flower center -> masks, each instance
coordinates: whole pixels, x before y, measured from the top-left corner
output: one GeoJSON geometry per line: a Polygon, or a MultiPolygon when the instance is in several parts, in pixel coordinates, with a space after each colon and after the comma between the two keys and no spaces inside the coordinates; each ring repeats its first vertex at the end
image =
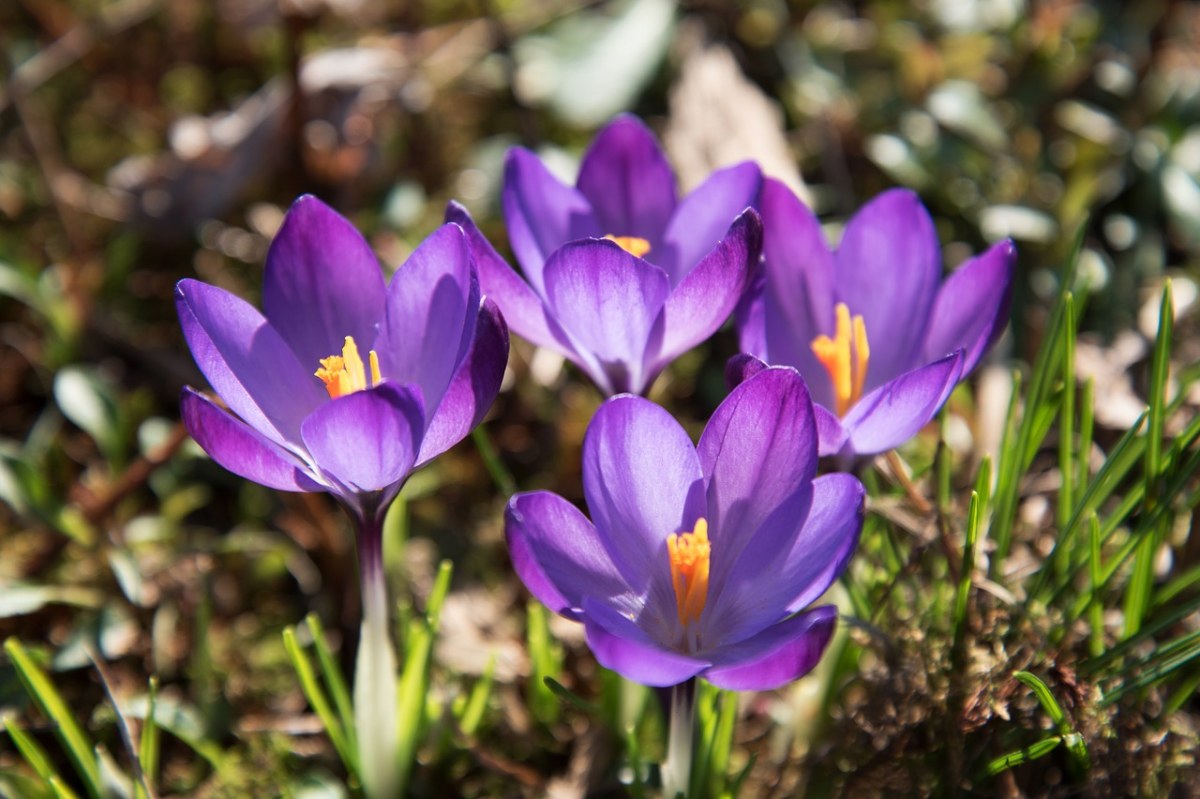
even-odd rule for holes
{"type": "Polygon", "coordinates": [[[604,238],[614,242],[624,250],[634,256],[639,258],[643,257],[650,251],[651,247],[650,243],[644,238],[629,236],[617,236],[609,234],[604,236],[604,238]]]}
{"type": "Polygon", "coordinates": [[[708,537],[708,526],[705,519],[701,518],[696,521],[694,532],[668,535],[667,542],[670,568],[680,622],[686,628],[690,623],[698,621],[706,603],[709,576],[711,547],[708,537]]]}
{"type": "Polygon", "coordinates": [[[836,412],[839,417],[843,417],[853,405],[861,399],[868,367],[870,352],[864,320],[860,314],[852,317],[846,303],[838,303],[836,307],[836,329],[834,338],[824,335],[817,336],[811,343],[812,351],[828,372],[833,384],[836,403],[836,412]]]}
{"type": "Polygon", "coordinates": [[[377,354],[374,350],[369,351],[370,383],[367,377],[366,366],[360,356],[355,342],[352,336],[346,336],[341,355],[332,355],[320,360],[321,367],[313,374],[324,383],[329,396],[334,399],[377,385],[382,381],[377,354]]]}

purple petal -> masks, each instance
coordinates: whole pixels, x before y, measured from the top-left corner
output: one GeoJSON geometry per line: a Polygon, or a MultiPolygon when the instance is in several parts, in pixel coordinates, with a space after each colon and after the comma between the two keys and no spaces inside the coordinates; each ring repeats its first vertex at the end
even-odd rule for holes
{"type": "Polygon", "coordinates": [[[309,416],[302,427],[305,442],[319,470],[351,492],[372,492],[395,486],[412,470],[424,425],[424,412],[419,391],[411,386],[400,387],[393,382],[328,401],[309,416]]]}
{"type": "Polygon", "coordinates": [[[963,376],[969,374],[1002,331],[1008,320],[1013,270],[1016,258],[1015,246],[1010,239],[996,244],[984,253],[972,259],[951,274],[942,285],[935,303],[924,351],[926,360],[932,360],[960,348],[964,350],[963,376]]]}
{"type": "Polygon", "coordinates": [[[828,644],[836,625],[836,609],[831,606],[824,606],[773,625],[754,637],[707,654],[714,660],[715,665],[702,675],[710,683],[726,690],[771,690],[782,686],[806,674],[815,667],[828,644]]]}
{"type": "Polygon", "coordinates": [[[502,203],[511,246],[528,282],[539,295],[545,296],[543,285],[543,268],[551,253],[567,241],[590,236],[602,236],[609,232],[601,229],[586,198],[578,191],[561,183],[532,152],[518,147],[509,150],[506,161],[502,203]]]}
{"type": "Polygon", "coordinates": [[[852,407],[841,423],[848,434],[850,447],[858,455],[877,454],[901,445],[931,421],[948,397],[960,378],[963,352],[960,350],[939,360],[913,370],[877,388],[852,407]]]}
{"type": "Polygon", "coordinates": [[[814,411],[818,440],[818,456],[824,457],[837,455],[842,449],[846,442],[848,435],[840,420],[835,413],[820,405],[814,403],[814,411]]]}
{"type": "MultiPolygon", "coordinates": [[[[735,324],[738,335],[739,347],[742,352],[767,356],[765,304],[766,278],[762,268],[755,270],[738,306],[735,313],[735,324]]],[[[727,366],[726,377],[728,382],[729,375],[727,366]]]]}
{"type": "Polygon", "coordinates": [[[635,682],[654,687],[664,687],[678,684],[698,674],[711,664],[666,648],[651,639],[636,623],[602,602],[588,598],[584,601],[584,623],[587,643],[600,664],[635,682]]]}
{"type": "Polygon", "coordinates": [[[680,201],[667,227],[663,248],[666,252],[656,253],[652,250],[647,256],[649,260],[665,269],[673,286],[677,286],[702,258],[717,245],[737,217],[748,207],[753,205],[760,189],[762,177],[759,167],[753,162],[744,162],[737,165],[716,171],[703,183],[680,201]]]}
{"type": "Polygon", "coordinates": [[[655,324],[671,289],[666,276],[659,268],[629,254],[611,241],[593,239],[566,244],[552,254],[545,271],[547,302],[554,315],[570,335],[576,350],[585,350],[595,358],[604,373],[592,376],[607,393],[642,390],[647,382],[644,365],[647,352],[657,347],[656,337],[662,333],[655,324]]]}
{"type": "Polygon", "coordinates": [[[649,610],[665,619],[675,618],[675,599],[670,579],[666,540],[671,533],[692,531],[696,520],[704,515],[703,480],[699,458],[687,434],[667,411],[647,400],[629,395],[610,399],[597,410],[586,433],[583,448],[583,488],[592,519],[606,542],[614,562],[630,586],[640,592],[650,591],[649,610]]]}
{"type": "Polygon", "coordinates": [[[708,600],[718,601],[733,565],[746,558],[758,559],[766,567],[790,541],[783,536],[794,535],[795,524],[807,514],[817,463],[817,438],[812,405],[802,378],[790,367],[771,367],[737,386],[715,411],[701,437],[698,452],[707,483],[707,505],[712,554],[708,600]]]}
{"type": "Polygon", "coordinates": [[[306,194],[293,203],[268,251],[265,270],[263,296],[264,315],[294,351],[300,363],[311,370],[318,369],[320,359],[341,353],[345,336],[353,336],[360,346],[368,346],[375,338],[377,325],[383,315],[385,287],[378,260],[364,238],[349,221],[315,197],[306,194]]]}
{"type": "MultiPolygon", "coordinates": [[[[909,191],[897,189],[885,192],[864,206],[849,222],[837,253],[837,265],[835,271],[836,299],[847,304],[852,314],[863,316],[871,351],[866,383],[867,388],[879,386],[917,365],[933,305],[941,279],[940,249],[932,220],[916,195],[909,191]]],[[[831,324],[823,333],[833,334],[831,324]]]]}
{"type": "Polygon", "coordinates": [[[320,491],[326,489],[314,481],[301,460],[192,389],[185,386],[181,398],[181,415],[188,432],[213,460],[232,473],[268,487],[286,491],[320,491]]]}
{"type": "Polygon", "coordinates": [[[474,326],[479,306],[479,288],[473,272],[471,256],[463,230],[455,224],[445,224],[425,239],[394,275],[388,289],[385,318],[376,343],[383,378],[402,384],[417,383],[421,389],[425,405],[431,413],[436,408],[475,336],[474,326]]]}
{"type": "Polygon", "coordinates": [[[184,279],[175,286],[176,306],[185,338],[198,366],[216,392],[237,416],[273,441],[301,446],[300,426],[304,418],[328,397],[319,380],[313,376],[314,369],[299,363],[291,349],[255,308],[226,291],[195,280],[184,279]]]}
{"type": "Polygon", "coordinates": [[[641,609],[641,598],[632,590],[616,567],[596,529],[578,509],[556,494],[540,491],[515,495],[508,503],[505,516],[505,535],[514,569],[532,594],[554,612],[579,621],[585,598],[591,597],[617,607],[623,613],[638,613],[641,609]]]}
{"type": "Polygon", "coordinates": [[[638,118],[623,114],[609,124],[596,136],[583,158],[576,187],[588,200],[605,235],[644,237],[653,247],[660,243],[676,204],[675,176],[655,137],[638,118]]]}
{"type": "Polygon", "coordinates": [[[727,363],[724,371],[726,382],[731,390],[752,377],[767,369],[768,365],[761,360],[754,356],[742,353],[731,357],[727,363]]]}
{"type": "Polygon", "coordinates": [[[496,302],[512,330],[536,345],[564,353],[571,350],[565,335],[554,321],[547,317],[543,301],[497,252],[475,224],[464,207],[451,200],[446,208],[445,221],[457,224],[464,230],[475,263],[482,292],[496,302]]]}
{"type": "Polygon", "coordinates": [[[431,414],[417,461],[417,466],[423,465],[461,440],[481,421],[496,398],[506,366],[508,353],[508,332],[504,320],[494,302],[485,299],[478,313],[473,344],[436,408],[426,410],[431,414]]]}
{"type": "Polygon", "coordinates": [[[757,538],[729,570],[724,592],[714,598],[710,584],[709,602],[703,617],[701,639],[716,642],[735,642],[752,636],[819,598],[842,572],[857,544],[863,521],[864,490],[853,476],[838,473],[824,476],[814,481],[811,506],[806,515],[774,520],[781,529],[768,552],[757,538]]]}
{"type": "Polygon", "coordinates": [[[784,183],[768,178],[764,182],[759,202],[764,224],[763,265],[765,280],[762,303],[761,332],[762,350],[744,349],[770,363],[795,367],[807,378],[814,402],[825,405],[833,403],[832,387],[826,371],[812,351],[811,344],[818,335],[832,331],[834,326],[834,257],[826,242],[818,220],[784,183]]]}
{"type": "Polygon", "coordinates": [[[654,375],[678,356],[710,337],[728,317],[737,305],[757,264],[762,235],[762,225],[757,213],[748,209],[734,223],[721,243],[708,254],[701,261],[670,294],[663,309],[663,340],[660,353],[649,370],[654,375]]]}

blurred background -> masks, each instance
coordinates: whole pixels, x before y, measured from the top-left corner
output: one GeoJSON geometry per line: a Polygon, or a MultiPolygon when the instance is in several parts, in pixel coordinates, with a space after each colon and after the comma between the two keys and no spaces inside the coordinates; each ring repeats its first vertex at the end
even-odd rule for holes
{"type": "MultiPolygon", "coordinates": [[[[165,794],[263,797],[302,778],[333,792],[338,767],[284,657],[278,631],[315,610],[349,664],[358,625],[356,569],[349,527],[325,496],[282,495],[225,474],[188,441],[177,419],[180,387],[204,385],[179,334],[171,295],[176,280],[195,276],[258,303],[265,250],[292,199],[317,193],[360,226],[390,271],[439,223],[447,200],[461,200],[501,250],[507,252],[498,199],[505,150],[515,144],[535,149],[568,182],[593,131],[619,111],[638,113],[661,137],[686,191],[715,168],[751,157],[796,189],[827,224],[831,241],[857,206],[891,185],[914,188],[934,215],[949,269],[1003,236],[1015,239],[1020,254],[1012,326],[961,407],[946,441],[966,465],[997,447],[1015,361],[1032,362],[1077,234],[1083,241],[1074,289],[1085,300],[1075,369],[1096,381],[1096,440],[1113,441],[1141,414],[1163,278],[1173,276],[1178,364],[1200,361],[1193,316],[1200,249],[1200,3],[1175,1],[969,0],[810,2],[491,0],[10,0],[0,6],[0,638],[15,635],[42,653],[74,708],[120,750],[86,647],[107,659],[115,693],[137,694],[156,673],[194,740],[214,742],[230,754],[220,771],[178,741],[163,753],[165,794]]],[[[496,662],[491,732],[471,744],[427,751],[414,795],[623,795],[608,741],[579,713],[543,729],[521,704],[528,673],[523,594],[508,568],[500,527],[504,496],[469,441],[414,478],[406,490],[408,516],[388,557],[401,602],[420,607],[439,558],[457,563],[438,646],[439,691],[450,697],[496,662]]],[[[759,758],[747,795],[795,796],[814,767],[827,769],[831,795],[923,795],[937,775],[918,775],[944,740],[938,692],[918,670],[831,692],[816,707],[786,692],[743,702],[738,745],[759,758]],[[886,680],[891,716],[873,688],[886,680]]],[[[516,341],[505,387],[485,430],[519,489],[549,488],[579,499],[578,445],[599,396],[559,361],[516,341]]],[[[1184,714],[1169,737],[1160,723],[1105,721],[1110,759],[1096,764],[1097,796],[1140,790],[1151,771],[1195,758],[1196,720],[1184,714]],[[1139,741],[1160,749],[1148,760],[1139,741]]],[[[670,369],[653,394],[698,431],[725,391],[721,369],[737,343],[729,329],[670,369]]],[[[954,734],[973,734],[987,753],[997,725],[1037,726],[1036,705],[1002,696],[954,734]]],[[[980,784],[987,793],[1071,796],[1061,764],[980,784]]],[[[562,682],[588,697],[602,679],[573,626],[552,624],[568,659],[562,682]]],[[[27,713],[27,702],[8,665],[0,667],[0,713],[27,713]]],[[[1039,522],[1034,507],[1022,540],[1036,557],[1039,522]]],[[[0,770],[19,768],[15,751],[0,739],[0,770]]],[[[936,434],[911,457],[928,464],[936,434]]]]}

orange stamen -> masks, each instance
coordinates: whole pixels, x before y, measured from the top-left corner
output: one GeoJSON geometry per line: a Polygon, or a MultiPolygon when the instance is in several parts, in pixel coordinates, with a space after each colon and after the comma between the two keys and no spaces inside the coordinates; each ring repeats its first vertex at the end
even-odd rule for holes
{"type": "Polygon", "coordinates": [[[697,519],[694,532],[669,535],[667,539],[668,552],[673,586],[677,602],[677,610],[681,624],[686,627],[689,623],[698,621],[706,603],[709,577],[711,547],[708,537],[708,527],[706,519],[697,519]]]}
{"type": "Polygon", "coordinates": [[[643,257],[650,251],[651,247],[650,243],[644,238],[629,236],[617,236],[609,234],[603,237],[614,242],[623,249],[634,256],[639,258],[643,257]]]}
{"type": "Polygon", "coordinates": [[[834,338],[824,335],[817,336],[811,343],[812,351],[828,372],[833,384],[837,416],[844,416],[853,405],[861,399],[866,379],[870,353],[865,323],[861,315],[852,316],[846,303],[838,303],[835,309],[836,317],[835,334],[834,338]]]}
{"type": "Polygon", "coordinates": [[[370,381],[368,382],[366,367],[360,355],[353,337],[346,336],[341,355],[332,355],[320,360],[321,367],[313,374],[323,382],[330,397],[335,399],[378,384],[382,381],[377,354],[374,350],[369,352],[370,381]]]}

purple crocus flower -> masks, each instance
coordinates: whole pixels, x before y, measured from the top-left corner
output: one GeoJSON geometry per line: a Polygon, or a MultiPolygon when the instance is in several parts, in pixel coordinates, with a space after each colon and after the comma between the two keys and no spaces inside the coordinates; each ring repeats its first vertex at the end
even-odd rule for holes
{"type": "Polygon", "coordinates": [[[734,384],[770,364],[792,365],[805,376],[816,404],[821,455],[834,455],[844,462],[900,446],[934,417],[958,382],[974,368],[1007,323],[1015,248],[1010,240],[1001,241],[942,280],[940,248],[932,220],[914,193],[891,189],[875,198],[850,219],[836,252],[826,245],[817,219],[783,183],[766,179],[758,204],[764,221],[764,269],[739,312],[738,326],[743,354],[730,361],[726,374],[734,384]]]}
{"type": "Polygon", "coordinates": [[[528,150],[513,147],[507,158],[502,200],[511,244],[525,279],[514,272],[476,228],[465,208],[451,202],[445,218],[461,225],[470,237],[485,293],[496,300],[513,329],[532,343],[561,353],[585,372],[606,395],[622,392],[645,393],[668,362],[708,338],[728,318],[748,284],[761,251],[761,222],[751,206],[762,182],[759,166],[749,161],[717,172],[682,200],[677,200],[674,175],[653,134],[634,116],[620,116],[601,131],[585,154],[575,188],[563,184],[528,150]]]}
{"type": "Polygon", "coordinates": [[[815,477],[818,455],[813,407],[801,376],[789,367],[772,367],[739,384],[716,410],[695,447],[683,428],[664,409],[643,398],[627,395],[611,398],[598,409],[586,433],[583,448],[583,484],[591,521],[561,496],[542,491],[515,495],[506,509],[506,535],[514,567],[532,594],[557,614],[584,623],[588,645],[600,663],[634,681],[652,686],[675,686],[698,676],[726,690],[773,689],[808,672],[817,662],[835,627],[836,612],[830,605],[806,610],[841,573],[857,542],[863,518],[863,486],[848,473],[815,477]]]}
{"type": "Polygon", "coordinates": [[[359,651],[355,706],[364,784],[370,797],[395,794],[395,661],[386,627],[387,605],[381,553],[383,515],[411,472],[462,439],[482,418],[496,396],[507,358],[507,329],[495,304],[482,298],[466,236],[457,225],[445,224],[425,240],[386,285],[371,247],[348,221],[315,198],[304,195],[293,204],[267,254],[262,312],[225,290],[194,280],[181,280],[176,289],[176,305],[185,337],[199,368],[229,410],[188,387],[182,394],[182,417],[190,433],[215,461],[240,476],[283,491],[325,491],[335,496],[357,522],[363,605],[363,633],[359,651]]]}

